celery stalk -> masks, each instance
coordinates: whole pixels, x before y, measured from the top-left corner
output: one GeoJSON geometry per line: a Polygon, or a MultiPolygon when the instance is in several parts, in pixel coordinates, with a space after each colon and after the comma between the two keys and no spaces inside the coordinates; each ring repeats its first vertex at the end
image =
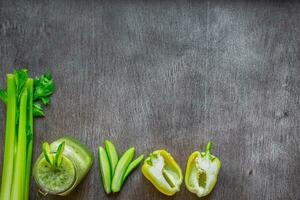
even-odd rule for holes
{"type": "Polygon", "coordinates": [[[27,135],[27,153],[26,168],[25,179],[24,200],[28,200],[29,198],[29,193],[31,169],[32,150],[33,144],[33,79],[29,78],[27,82],[28,94],[28,105],[27,122],[27,126],[28,130],[27,135]]]}
{"type": "Polygon", "coordinates": [[[7,90],[0,89],[0,101],[7,105],[6,126],[5,143],[3,165],[3,169],[0,196],[0,200],[28,200],[29,196],[29,190],[31,169],[31,165],[33,142],[33,117],[39,117],[44,116],[43,106],[49,105],[50,97],[54,93],[55,86],[52,77],[50,74],[43,75],[35,78],[34,80],[28,77],[28,70],[24,69],[19,70],[14,70],[14,74],[7,74],[7,90]]]}
{"type": "Polygon", "coordinates": [[[1,189],[0,200],[8,200],[10,199],[10,195],[12,183],[14,159],[15,139],[16,141],[15,135],[16,137],[16,125],[15,127],[16,121],[16,90],[15,79],[14,75],[8,73],[7,78],[7,97],[8,95],[7,108],[6,126],[5,143],[4,156],[3,167],[2,180],[1,189]]]}
{"type": "Polygon", "coordinates": [[[25,182],[26,160],[26,130],[27,110],[28,92],[26,86],[24,90],[22,93],[20,101],[20,107],[19,112],[20,112],[19,116],[18,139],[16,150],[16,159],[14,167],[13,182],[11,193],[11,199],[16,200],[24,200],[24,186],[25,182]]]}

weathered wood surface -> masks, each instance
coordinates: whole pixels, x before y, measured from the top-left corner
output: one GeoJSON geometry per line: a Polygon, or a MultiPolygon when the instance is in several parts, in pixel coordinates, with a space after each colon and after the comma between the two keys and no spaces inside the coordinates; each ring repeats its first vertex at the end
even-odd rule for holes
{"type": "MultiPolygon", "coordinates": [[[[231,200],[236,199],[250,200],[299,199],[300,171],[300,88],[300,4],[295,1],[245,1],[241,2],[221,1],[79,1],[10,1],[1,1],[0,14],[0,86],[5,87],[5,74],[17,67],[27,68],[35,75],[49,71],[53,73],[57,86],[57,90],[44,119],[35,121],[35,138],[34,159],[40,153],[41,141],[52,141],[66,134],[73,136],[86,144],[95,154],[96,161],[88,176],[72,195],[64,198],[47,197],[47,199],[93,200],[100,199],[152,199],[197,199],[195,195],[188,192],[183,183],[181,192],[173,197],[162,196],[137,170],[130,177],[119,194],[110,196],[105,195],[101,186],[96,149],[106,139],[111,139],[121,151],[131,146],[135,146],[138,154],[142,153],[147,154],[156,149],[165,148],[171,152],[184,170],[188,156],[193,151],[203,147],[209,139],[214,141],[213,153],[221,158],[222,166],[218,183],[213,193],[207,199],[231,200]]],[[[5,108],[1,103],[0,110],[1,125],[0,146],[0,167],[3,159],[3,140],[5,121],[5,108]]],[[[39,199],[36,186],[32,180],[31,199],[39,199]]]]}

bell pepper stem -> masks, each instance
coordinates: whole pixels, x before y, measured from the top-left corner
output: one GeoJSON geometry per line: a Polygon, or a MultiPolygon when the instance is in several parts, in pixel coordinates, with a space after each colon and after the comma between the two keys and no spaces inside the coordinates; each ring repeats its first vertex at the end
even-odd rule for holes
{"type": "Polygon", "coordinates": [[[206,154],[209,155],[211,154],[211,149],[212,143],[213,142],[209,141],[206,147],[206,154]]]}

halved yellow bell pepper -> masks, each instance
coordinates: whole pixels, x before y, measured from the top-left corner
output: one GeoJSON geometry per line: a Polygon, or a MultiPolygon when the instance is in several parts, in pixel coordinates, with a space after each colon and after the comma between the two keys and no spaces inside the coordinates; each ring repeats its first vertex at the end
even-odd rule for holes
{"type": "Polygon", "coordinates": [[[167,151],[163,150],[157,150],[152,153],[144,162],[143,166],[142,167],[142,172],[147,179],[161,192],[166,195],[171,196],[173,195],[180,190],[180,185],[182,184],[183,178],[182,172],[180,168],[172,156],[167,151]]]}
{"type": "Polygon", "coordinates": [[[190,192],[195,193],[198,197],[202,197],[208,195],[213,189],[217,181],[218,174],[221,166],[221,163],[219,159],[210,153],[212,144],[213,143],[209,142],[206,147],[206,151],[201,153],[197,151],[191,154],[188,160],[185,176],[185,183],[187,188],[190,192]]]}

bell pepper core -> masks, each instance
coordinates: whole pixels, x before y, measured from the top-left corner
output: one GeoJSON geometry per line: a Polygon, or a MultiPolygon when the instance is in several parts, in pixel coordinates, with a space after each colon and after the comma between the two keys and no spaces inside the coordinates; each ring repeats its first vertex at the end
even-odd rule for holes
{"type": "Polygon", "coordinates": [[[143,166],[142,167],[142,172],[147,179],[161,192],[166,195],[171,196],[173,195],[180,190],[180,186],[183,180],[182,172],[180,168],[174,159],[167,151],[163,150],[157,150],[152,153],[144,162],[143,166]]]}
{"type": "Polygon", "coordinates": [[[220,160],[215,156],[211,154],[211,147],[212,143],[210,142],[209,141],[206,147],[206,151],[201,153],[197,151],[191,154],[188,160],[185,176],[185,183],[187,188],[190,192],[195,193],[198,197],[202,197],[208,195],[213,189],[216,184],[221,164],[220,160]]]}

